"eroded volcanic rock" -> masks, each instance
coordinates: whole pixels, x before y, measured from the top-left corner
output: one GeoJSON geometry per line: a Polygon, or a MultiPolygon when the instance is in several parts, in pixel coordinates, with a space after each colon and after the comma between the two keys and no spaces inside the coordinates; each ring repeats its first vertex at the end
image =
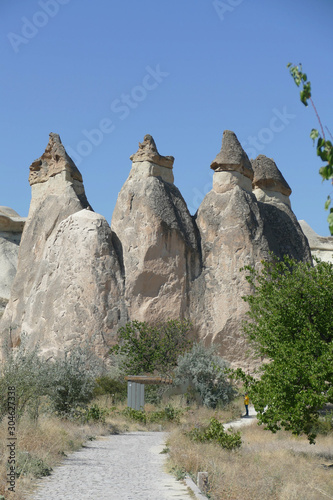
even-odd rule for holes
{"type": "Polygon", "coordinates": [[[101,351],[101,345],[112,343],[112,336],[118,323],[122,321],[124,312],[121,304],[122,288],[122,279],[119,262],[113,248],[111,230],[103,217],[93,213],[86,197],[81,175],[67,154],[57,134],[50,134],[50,139],[44,154],[30,166],[30,182],[32,186],[32,196],[30,208],[19,250],[17,273],[12,287],[10,299],[2,319],[1,326],[4,336],[3,340],[11,346],[19,345],[23,332],[28,336],[28,345],[34,345],[38,342],[43,353],[53,356],[65,347],[95,335],[94,343],[96,350],[101,351]]]}
{"type": "Polygon", "coordinates": [[[145,135],[144,146],[139,148],[139,152],[132,156],[133,162],[129,176],[119,194],[112,219],[111,227],[117,236],[123,259],[125,278],[125,299],[130,318],[142,321],[156,321],[174,318],[185,317],[187,312],[191,282],[199,271],[200,261],[196,227],[181,194],[167,174],[171,171],[173,159],[167,162],[169,167],[162,166],[166,163],[161,159],[159,169],[155,168],[157,159],[155,153],[151,156],[140,151],[158,151],[151,136],[145,135]]]}
{"type": "Polygon", "coordinates": [[[290,207],[283,203],[278,206],[258,202],[249,185],[252,169],[246,168],[249,164],[235,135],[228,131],[223,136],[222,149],[213,164],[216,168],[214,176],[237,171],[237,177],[231,178],[223,177],[219,182],[213,181],[213,189],[205,197],[197,212],[196,221],[200,234],[203,270],[200,276],[195,281],[191,289],[191,307],[190,318],[197,327],[200,337],[208,344],[212,342],[220,344],[220,353],[235,366],[252,369],[253,361],[248,354],[248,346],[242,332],[242,321],[246,318],[247,305],[241,297],[251,292],[245,277],[246,272],[240,272],[240,268],[249,265],[259,267],[261,260],[270,258],[269,252],[274,251],[279,257],[286,253],[299,260],[311,260],[307,242],[290,207]]]}
{"type": "Polygon", "coordinates": [[[9,207],[0,206],[0,318],[2,315],[6,305],[10,297],[10,293],[14,279],[16,274],[18,255],[19,246],[26,218],[20,217],[19,214],[9,207]]]}

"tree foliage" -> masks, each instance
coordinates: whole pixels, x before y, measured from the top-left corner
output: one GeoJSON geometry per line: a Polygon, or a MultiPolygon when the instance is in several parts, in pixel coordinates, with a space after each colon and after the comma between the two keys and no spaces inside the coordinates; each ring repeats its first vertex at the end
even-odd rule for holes
{"type": "Polygon", "coordinates": [[[129,375],[137,375],[157,372],[163,375],[169,374],[172,369],[176,366],[178,356],[191,347],[192,343],[188,336],[191,328],[190,322],[186,320],[171,320],[155,325],[150,325],[146,322],[133,321],[128,323],[123,327],[118,330],[118,344],[111,349],[111,354],[121,354],[124,358],[124,365],[129,375]]]}
{"type": "MultiPolygon", "coordinates": [[[[321,130],[321,136],[317,129],[311,129],[310,136],[314,143],[317,139],[317,147],[316,145],[317,156],[326,164],[319,169],[319,173],[323,180],[333,180],[333,151],[332,142],[325,137],[325,133],[318,113],[311,95],[311,82],[307,80],[307,75],[303,73],[301,64],[298,66],[288,63],[287,67],[289,68],[290,73],[294,80],[295,84],[299,87],[301,86],[300,97],[301,102],[307,107],[309,100],[316,114],[321,130]]],[[[331,197],[328,196],[324,206],[326,210],[331,209],[327,219],[331,235],[333,235],[333,207],[330,208],[331,202],[331,197]]]]}
{"type": "Polygon", "coordinates": [[[228,379],[227,370],[228,372],[228,363],[218,355],[216,346],[205,347],[202,343],[196,343],[189,352],[179,356],[177,368],[175,372],[175,382],[180,383],[185,381],[189,381],[194,390],[198,392],[202,399],[204,405],[211,408],[215,408],[219,404],[223,406],[229,403],[235,397],[235,391],[228,379]]]}
{"type": "Polygon", "coordinates": [[[333,267],[330,263],[318,261],[315,267],[308,263],[297,262],[285,256],[283,260],[275,259],[271,262],[262,262],[262,268],[259,272],[252,267],[244,268],[249,272],[247,279],[254,289],[254,294],[242,298],[249,304],[248,320],[245,325],[245,331],[257,354],[267,361],[261,367],[261,378],[257,379],[238,372],[243,378],[249,390],[251,398],[258,413],[259,422],[265,424],[273,433],[282,427],[296,434],[306,433],[311,443],[315,438],[315,428],[320,410],[326,403],[333,402],[333,316],[331,311],[333,295],[333,267]]]}

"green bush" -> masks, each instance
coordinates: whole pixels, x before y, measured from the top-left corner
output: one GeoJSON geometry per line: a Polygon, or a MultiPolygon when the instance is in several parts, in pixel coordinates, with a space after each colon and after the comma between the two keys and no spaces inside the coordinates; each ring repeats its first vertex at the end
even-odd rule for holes
{"type": "Polygon", "coordinates": [[[145,412],[145,411],[140,410],[136,410],[129,407],[126,407],[122,412],[122,414],[126,417],[131,418],[129,419],[134,420],[145,424],[147,421],[147,416],[145,412]]]}
{"type": "Polygon", "coordinates": [[[235,396],[236,392],[232,385],[227,379],[226,373],[228,366],[226,361],[216,354],[217,346],[206,347],[201,343],[195,343],[190,351],[178,357],[177,363],[178,365],[175,372],[175,383],[178,384],[189,381],[192,387],[201,397],[203,404],[210,408],[216,408],[218,405],[225,406],[231,402],[235,396]]]}
{"type": "Polygon", "coordinates": [[[229,430],[228,434],[224,429],[223,425],[215,418],[211,418],[209,426],[203,428],[199,428],[195,427],[190,431],[187,434],[192,440],[200,442],[210,442],[212,441],[218,443],[222,447],[229,450],[240,448],[242,443],[241,438],[240,432],[234,432],[229,430]]]}
{"type": "Polygon", "coordinates": [[[145,410],[135,410],[131,408],[127,407],[122,413],[127,417],[131,419],[145,424],[148,423],[155,423],[163,421],[173,421],[178,422],[183,410],[174,408],[172,405],[167,405],[164,409],[156,411],[148,412],[143,411],[145,410]]]}
{"type": "Polygon", "coordinates": [[[191,325],[189,321],[185,320],[170,320],[153,325],[151,325],[146,322],[133,321],[128,323],[123,327],[118,330],[118,344],[109,349],[111,355],[119,355],[123,357],[123,368],[129,375],[137,375],[157,372],[164,375],[168,375],[173,369],[176,364],[178,355],[184,352],[191,347],[192,342],[189,338],[189,333],[191,329],[191,325]]]}
{"type": "Polygon", "coordinates": [[[116,380],[107,375],[99,376],[95,381],[95,386],[93,391],[94,397],[102,395],[109,394],[113,396],[113,401],[122,401],[126,398],[127,394],[127,385],[125,381],[116,380]]]}
{"type": "Polygon", "coordinates": [[[98,404],[94,404],[90,407],[86,406],[80,406],[76,408],[72,408],[70,412],[65,416],[69,419],[81,422],[82,423],[88,423],[92,421],[95,422],[105,422],[105,417],[110,413],[106,408],[101,408],[98,404]]]}
{"type": "Polygon", "coordinates": [[[17,455],[16,466],[16,473],[17,477],[23,476],[29,474],[30,474],[37,478],[45,477],[50,475],[53,469],[42,459],[38,457],[27,452],[18,451],[17,455]]]}

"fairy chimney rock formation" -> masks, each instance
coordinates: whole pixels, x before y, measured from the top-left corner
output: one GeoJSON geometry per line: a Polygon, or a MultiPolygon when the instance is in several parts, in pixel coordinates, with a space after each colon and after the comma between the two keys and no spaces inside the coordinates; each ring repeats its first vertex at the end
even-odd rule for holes
{"type": "Polygon", "coordinates": [[[322,237],[315,232],[306,221],[300,219],[299,223],[304,233],[308,240],[311,251],[312,256],[316,257],[323,261],[333,263],[333,236],[322,237]]]}
{"type": "Polygon", "coordinates": [[[196,227],[180,192],[173,183],[172,166],[174,161],[173,157],[163,157],[158,154],[154,140],[150,135],[146,135],[136,154],[131,157],[133,164],[128,178],[120,191],[113,214],[111,226],[119,241],[118,247],[123,258],[125,281],[125,301],[128,308],[130,318],[142,321],[161,321],[171,318],[186,317],[191,280],[199,271],[199,250],[196,227]]]}
{"type": "MultiPolygon", "coordinates": [[[[273,252],[279,257],[287,254],[296,259],[307,261],[311,259],[308,243],[289,205],[290,188],[272,160],[261,155],[251,163],[233,131],[224,131],[221,150],[210,166],[214,171],[213,188],[204,198],[195,216],[191,216],[180,192],[173,182],[173,157],[159,155],[153,137],[146,135],[137,152],[131,156],[132,168],[119,194],[113,214],[111,228],[103,216],[92,211],[86,197],[81,175],[64,148],[58,135],[52,133],[44,154],[31,164],[29,180],[32,190],[32,199],[19,250],[18,265],[9,300],[1,321],[0,329],[4,337],[10,337],[10,347],[18,346],[24,332],[32,347],[38,342],[45,357],[57,356],[62,349],[88,340],[100,356],[107,356],[110,346],[116,342],[118,329],[131,319],[153,323],[170,319],[187,318],[192,322],[195,332],[207,344],[217,342],[222,355],[235,366],[251,370],[255,366],[247,353],[248,346],[243,334],[242,325],[248,306],[241,298],[252,291],[241,268],[247,265],[257,266],[273,252]]],[[[23,222],[11,209],[0,209],[0,259],[2,239],[8,244],[9,236],[20,238],[23,222]]]]}
{"type": "Polygon", "coordinates": [[[59,135],[51,133],[49,142],[43,155],[31,164],[29,180],[32,188],[32,199],[19,250],[17,273],[11,291],[11,296],[4,313],[1,323],[1,329],[7,342],[13,347],[19,345],[23,334],[27,335],[28,345],[33,346],[38,342],[42,351],[47,356],[56,355],[65,347],[97,335],[93,343],[99,353],[105,354],[112,341],[114,330],[124,317],[124,310],[122,306],[122,277],[118,258],[113,248],[111,230],[105,218],[92,212],[86,197],[81,175],[62,145],[59,135]]]}
{"type": "Polygon", "coordinates": [[[29,182],[32,188],[32,197],[30,210],[34,210],[35,206],[39,204],[42,198],[46,196],[57,195],[63,196],[65,195],[78,201],[82,204],[82,208],[91,208],[86,197],[81,174],[70,157],[68,155],[64,147],[58,134],[49,133],[49,142],[42,156],[33,162],[30,167],[29,182]]]}
{"type": "MultiPolygon", "coordinates": [[[[191,320],[199,327],[200,335],[207,343],[215,342],[220,345],[220,353],[235,366],[246,367],[253,362],[246,355],[248,347],[242,331],[242,321],[246,318],[247,305],[241,297],[251,292],[245,277],[246,272],[240,272],[240,268],[249,265],[257,267],[261,261],[269,258],[269,252],[274,251],[279,258],[285,253],[299,260],[311,260],[307,242],[289,206],[280,202],[277,206],[266,203],[260,203],[252,192],[251,184],[253,173],[251,165],[234,133],[226,130],[223,135],[221,151],[210,167],[215,170],[213,188],[205,197],[197,212],[196,221],[200,234],[203,267],[201,275],[195,281],[191,290],[191,320]]],[[[274,175],[270,170],[266,176],[271,179],[274,175]]],[[[262,176],[265,177],[265,163],[262,176]]]]}
{"type": "Polygon", "coordinates": [[[222,145],[221,150],[211,164],[211,169],[214,169],[213,182],[213,188],[216,192],[221,193],[228,191],[237,185],[249,192],[252,191],[253,170],[249,159],[238,140],[234,132],[227,130],[223,131],[222,145]]]}
{"type": "Polygon", "coordinates": [[[154,140],[151,135],[147,134],[144,138],[143,142],[139,144],[139,150],[129,158],[132,160],[132,169],[130,175],[140,178],[149,177],[151,176],[160,177],[165,181],[171,183],[175,182],[172,170],[173,169],[174,157],[170,156],[163,156],[159,154],[154,140]]]}
{"type": "Polygon", "coordinates": [[[259,155],[255,160],[251,160],[254,174],[254,177],[252,182],[253,192],[258,200],[267,203],[284,203],[290,206],[290,202],[289,197],[292,191],[273,159],[269,158],[264,155],[259,155]]]}

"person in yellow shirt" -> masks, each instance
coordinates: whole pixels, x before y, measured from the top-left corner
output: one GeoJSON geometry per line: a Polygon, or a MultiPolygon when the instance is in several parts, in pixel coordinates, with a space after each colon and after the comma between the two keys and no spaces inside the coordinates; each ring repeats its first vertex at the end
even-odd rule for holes
{"type": "Polygon", "coordinates": [[[246,412],[245,416],[248,417],[249,415],[248,407],[249,403],[249,397],[247,392],[246,391],[244,398],[244,403],[246,411],[246,412]]]}

